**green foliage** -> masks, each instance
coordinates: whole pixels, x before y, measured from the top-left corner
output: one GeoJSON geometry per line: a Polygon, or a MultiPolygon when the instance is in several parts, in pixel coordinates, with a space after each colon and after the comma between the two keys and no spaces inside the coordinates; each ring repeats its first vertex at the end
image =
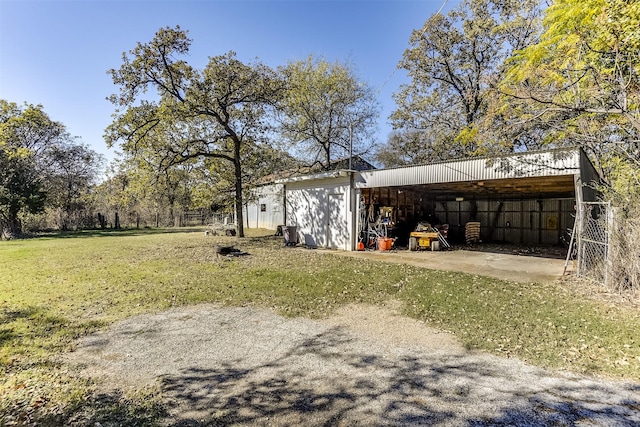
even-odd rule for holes
{"type": "Polygon", "coordinates": [[[387,143],[379,149],[376,155],[376,160],[381,163],[384,167],[394,167],[407,165],[424,164],[463,157],[468,154],[466,143],[461,143],[459,137],[452,141],[439,139],[437,135],[416,130],[405,129],[393,131],[389,137],[387,143]]]}
{"type": "MultiPolygon", "coordinates": [[[[511,1],[469,0],[463,2],[446,16],[438,13],[430,17],[421,29],[413,31],[410,41],[411,46],[405,52],[400,66],[408,72],[412,82],[402,86],[395,97],[398,107],[391,117],[395,128],[401,130],[400,137],[407,136],[412,140],[421,137],[425,155],[432,153],[432,160],[476,154],[485,142],[485,135],[479,134],[475,127],[489,113],[496,86],[504,74],[504,62],[514,52],[528,45],[537,36],[539,11],[538,1],[511,1]]],[[[399,146],[395,149],[401,151],[403,147],[399,146]]]]}
{"type": "MultiPolygon", "coordinates": [[[[544,31],[539,42],[520,51],[512,58],[509,71],[500,88],[506,94],[496,105],[496,113],[485,126],[486,130],[501,122],[511,124],[511,128],[526,134],[543,146],[578,145],[585,150],[600,173],[604,185],[600,189],[604,198],[619,208],[610,253],[612,288],[619,291],[638,290],[640,274],[636,268],[640,254],[636,232],[638,217],[631,214],[637,205],[640,176],[640,18],[640,6],[638,2],[622,0],[558,0],[545,10],[544,31]]],[[[511,136],[508,132],[498,132],[507,142],[511,136]]]]}
{"type": "Polygon", "coordinates": [[[0,225],[2,237],[9,237],[21,234],[21,218],[30,213],[38,213],[46,209],[59,209],[61,213],[61,228],[66,228],[73,213],[84,209],[85,196],[95,181],[101,161],[100,156],[71,137],[62,124],[51,120],[40,105],[26,105],[22,107],[4,100],[0,100],[0,205],[0,225]]]}
{"type": "Polygon", "coordinates": [[[57,209],[60,213],[60,220],[56,228],[65,230],[84,225],[73,221],[73,214],[90,208],[90,193],[97,181],[103,161],[102,156],[98,154],[87,146],[73,141],[65,141],[51,147],[46,154],[48,165],[45,172],[46,178],[44,187],[47,194],[47,209],[52,210],[57,209]]]}
{"type": "Polygon", "coordinates": [[[52,121],[44,111],[41,105],[25,105],[21,107],[14,103],[4,100],[0,100],[0,120],[1,128],[0,137],[3,145],[16,150],[22,150],[22,154],[27,154],[34,155],[39,161],[43,160],[43,154],[51,145],[59,142],[61,138],[66,137],[64,126],[57,122],[52,121]]]}
{"type": "Polygon", "coordinates": [[[210,58],[205,70],[196,70],[179,57],[187,55],[191,42],[186,32],[177,27],[160,29],[151,42],[137,45],[129,54],[123,54],[123,63],[118,70],[110,70],[114,84],[119,87],[119,93],[111,96],[110,100],[117,108],[113,123],[107,128],[105,138],[111,146],[120,142],[125,153],[135,161],[148,163],[156,173],[156,177],[162,176],[162,172],[185,163],[202,168],[205,158],[226,162],[233,172],[233,185],[239,236],[243,236],[242,188],[244,164],[248,146],[259,146],[264,143],[269,124],[266,117],[271,105],[276,102],[281,86],[272,69],[259,63],[247,65],[238,60],[233,52],[210,58]],[[156,92],[154,96],[147,95],[148,89],[156,92]]]}
{"type": "Polygon", "coordinates": [[[109,217],[114,217],[117,212],[125,223],[146,226],[153,225],[172,226],[180,212],[187,211],[191,208],[192,200],[193,171],[194,167],[191,162],[180,163],[169,168],[158,168],[140,156],[136,157],[126,155],[115,163],[106,180],[99,185],[94,193],[94,206],[100,213],[109,217]]]}
{"type": "Polygon", "coordinates": [[[31,156],[23,154],[18,150],[11,149],[0,142],[0,239],[9,239],[19,234],[21,229],[18,218],[21,212],[41,212],[44,208],[45,196],[31,156]]]}
{"type": "Polygon", "coordinates": [[[640,8],[637,3],[623,0],[558,0],[545,10],[544,31],[539,42],[520,51],[512,60],[510,69],[502,85],[502,90],[508,95],[503,101],[526,129],[539,129],[539,139],[544,142],[579,144],[587,151],[609,185],[615,186],[616,165],[622,165],[617,159],[634,167],[640,157],[640,77],[639,46],[640,8]]]}
{"type": "Polygon", "coordinates": [[[342,157],[348,157],[352,152],[356,155],[362,155],[371,148],[370,138],[373,132],[378,111],[373,90],[365,84],[357,79],[353,70],[348,64],[338,62],[332,63],[309,56],[306,60],[293,61],[280,69],[287,88],[281,104],[280,130],[296,153],[311,166],[318,164],[324,169],[328,169],[333,161],[342,157]]]}
{"type": "Polygon", "coordinates": [[[5,100],[0,100],[0,239],[16,237],[22,231],[18,215],[22,212],[38,212],[44,210],[44,194],[42,188],[42,178],[38,170],[38,157],[51,141],[56,139],[59,135],[59,125],[50,121],[43,111],[41,106],[28,106],[22,108],[5,100]]]}

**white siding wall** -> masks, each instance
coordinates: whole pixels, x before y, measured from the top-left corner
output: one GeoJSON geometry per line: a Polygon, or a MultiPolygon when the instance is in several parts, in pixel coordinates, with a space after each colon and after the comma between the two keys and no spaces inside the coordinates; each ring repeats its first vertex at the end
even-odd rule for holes
{"type": "Polygon", "coordinates": [[[273,184],[256,188],[252,190],[251,195],[245,209],[245,226],[248,228],[262,228],[276,231],[278,225],[284,225],[284,186],[281,184],[273,184]]]}
{"type": "Polygon", "coordinates": [[[299,243],[315,247],[335,248],[345,250],[351,250],[353,245],[351,192],[349,183],[350,177],[338,177],[319,180],[292,182],[286,184],[287,225],[297,227],[298,239],[299,243]]]}

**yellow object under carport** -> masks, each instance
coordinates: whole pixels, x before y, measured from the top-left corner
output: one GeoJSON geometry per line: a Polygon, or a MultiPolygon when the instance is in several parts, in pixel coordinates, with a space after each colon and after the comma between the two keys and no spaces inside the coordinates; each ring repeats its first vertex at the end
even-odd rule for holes
{"type": "Polygon", "coordinates": [[[410,233],[409,242],[409,250],[414,251],[419,250],[417,249],[431,248],[432,241],[438,241],[438,232],[433,232],[415,231],[410,233]]]}

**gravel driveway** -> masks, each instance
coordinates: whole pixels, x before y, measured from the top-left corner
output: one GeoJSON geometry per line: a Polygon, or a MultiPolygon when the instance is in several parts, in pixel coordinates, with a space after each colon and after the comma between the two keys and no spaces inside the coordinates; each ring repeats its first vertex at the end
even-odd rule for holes
{"type": "Polygon", "coordinates": [[[288,319],[263,309],[249,308],[221,308],[209,305],[200,305],[127,319],[102,332],[83,338],[66,362],[85,366],[87,374],[103,378],[105,386],[123,388],[160,383],[168,414],[164,424],[177,426],[214,425],[395,425],[482,426],[495,425],[640,426],[640,384],[607,381],[542,370],[518,361],[464,350],[452,335],[431,329],[422,323],[397,315],[394,307],[347,306],[328,320],[288,319]]]}

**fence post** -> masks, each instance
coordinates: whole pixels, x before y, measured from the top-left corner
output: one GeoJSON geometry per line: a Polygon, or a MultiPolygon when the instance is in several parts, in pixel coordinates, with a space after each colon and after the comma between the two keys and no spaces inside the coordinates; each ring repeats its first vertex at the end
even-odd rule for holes
{"type": "Polygon", "coordinates": [[[610,255],[611,249],[610,247],[612,231],[615,230],[615,222],[614,209],[612,209],[610,201],[605,204],[607,210],[606,219],[605,244],[605,286],[610,288],[610,277],[609,273],[612,268],[612,260],[610,255]]]}
{"type": "Polygon", "coordinates": [[[578,269],[576,274],[580,277],[583,273],[584,251],[584,246],[582,238],[583,232],[583,218],[584,206],[582,202],[577,203],[576,222],[576,228],[577,260],[578,269]]]}

